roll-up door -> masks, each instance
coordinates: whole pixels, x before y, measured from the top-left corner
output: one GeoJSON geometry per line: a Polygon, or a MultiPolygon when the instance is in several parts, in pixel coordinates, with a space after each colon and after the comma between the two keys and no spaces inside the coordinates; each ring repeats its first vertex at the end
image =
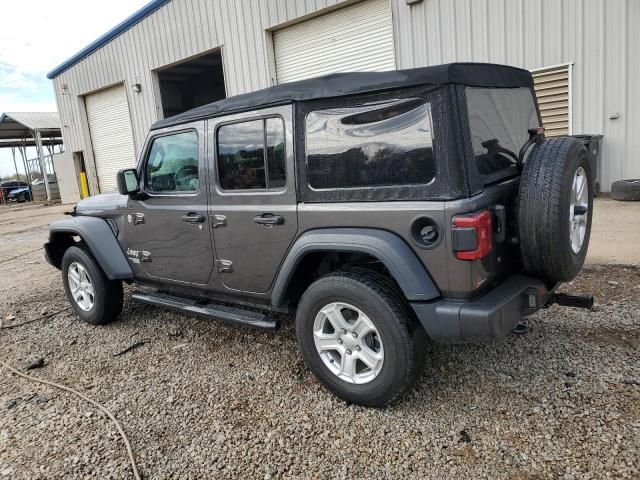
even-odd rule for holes
{"type": "Polygon", "coordinates": [[[389,0],[365,0],[356,4],[336,10],[273,32],[273,36],[277,81],[281,83],[315,77],[335,72],[354,71],[381,71],[395,69],[395,61],[391,9],[389,0]]]}
{"type": "Polygon", "coordinates": [[[116,174],[121,169],[134,167],[136,162],[134,143],[126,93],[123,85],[119,85],[85,96],[85,104],[99,186],[101,193],[113,191],[117,188],[116,174]]]}
{"type": "Polygon", "coordinates": [[[570,65],[564,65],[562,66],[542,69],[532,72],[534,80],[534,86],[539,104],[546,136],[552,136],[567,135],[571,133],[570,130],[570,65]]]}

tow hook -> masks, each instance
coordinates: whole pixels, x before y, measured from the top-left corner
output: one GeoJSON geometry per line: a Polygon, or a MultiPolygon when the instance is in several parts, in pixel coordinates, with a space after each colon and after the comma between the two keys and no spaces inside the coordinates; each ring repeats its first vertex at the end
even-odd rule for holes
{"type": "Polygon", "coordinates": [[[593,295],[589,294],[578,294],[556,293],[551,293],[548,298],[548,305],[557,304],[563,306],[574,307],[579,308],[592,309],[594,302],[593,295]]]}

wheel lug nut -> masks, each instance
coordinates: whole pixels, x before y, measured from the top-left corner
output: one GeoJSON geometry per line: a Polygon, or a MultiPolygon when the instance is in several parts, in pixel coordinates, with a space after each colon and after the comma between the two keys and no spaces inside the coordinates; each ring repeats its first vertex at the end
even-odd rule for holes
{"type": "Polygon", "coordinates": [[[358,336],[359,335],[355,332],[352,333],[353,338],[357,338],[358,336]]]}
{"type": "Polygon", "coordinates": [[[350,350],[348,350],[346,351],[347,355],[351,355],[352,353],[352,351],[350,350]]]}
{"type": "Polygon", "coordinates": [[[355,347],[356,351],[361,351],[361,347],[358,345],[355,347]]]}
{"type": "Polygon", "coordinates": [[[343,335],[347,333],[346,329],[341,329],[341,332],[343,335]]]}
{"type": "Polygon", "coordinates": [[[343,340],[342,339],[338,339],[337,341],[339,345],[340,343],[340,345],[343,344],[343,340]]]}

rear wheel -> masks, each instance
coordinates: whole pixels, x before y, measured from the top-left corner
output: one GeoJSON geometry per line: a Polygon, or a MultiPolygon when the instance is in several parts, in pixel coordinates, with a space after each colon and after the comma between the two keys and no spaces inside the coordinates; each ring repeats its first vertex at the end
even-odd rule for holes
{"type": "Polygon", "coordinates": [[[87,323],[98,325],[109,323],[120,314],[123,304],[123,290],[121,282],[109,280],[93,257],[84,247],[72,246],[66,250],[62,262],[62,272],[65,291],[72,306],[80,318],[87,323]]]}
{"type": "Polygon", "coordinates": [[[300,300],[296,317],[296,333],[305,363],[322,383],[335,395],[349,402],[372,407],[380,407],[391,403],[413,386],[424,366],[426,336],[401,293],[389,279],[376,273],[359,271],[333,273],[318,280],[309,287],[300,300]]]}

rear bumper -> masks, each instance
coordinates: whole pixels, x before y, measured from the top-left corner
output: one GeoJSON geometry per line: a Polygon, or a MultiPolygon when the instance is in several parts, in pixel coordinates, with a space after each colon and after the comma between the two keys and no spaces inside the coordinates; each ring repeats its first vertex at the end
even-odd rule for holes
{"type": "Polygon", "coordinates": [[[513,275],[482,297],[468,301],[442,300],[428,303],[412,302],[411,305],[421,323],[432,340],[441,343],[458,343],[480,341],[506,336],[522,317],[533,313],[544,306],[547,302],[549,292],[541,281],[522,275],[513,275]]]}

